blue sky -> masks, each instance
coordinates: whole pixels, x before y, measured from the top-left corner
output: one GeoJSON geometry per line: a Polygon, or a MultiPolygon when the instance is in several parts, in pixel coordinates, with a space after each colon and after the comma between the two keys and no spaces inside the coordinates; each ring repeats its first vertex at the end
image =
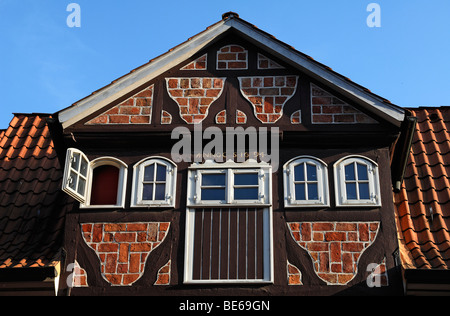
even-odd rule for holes
{"type": "Polygon", "coordinates": [[[66,107],[198,33],[219,20],[224,12],[235,11],[244,19],[365,87],[398,105],[408,107],[450,105],[450,0],[394,0],[377,1],[369,0],[285,0],[273,1],[263,0],[191,1],[117,0],[113,1],[97,0],[0,0],[0,108],[0,128],[6,128],[14,113],[53,113],[66,107]],[[68,28],[66,21],[69,14],[66,9],[71,2],[79,3],[81,10],[81,27],[68,28]],[[367,6],[374,2],[380,5],[381,13],[381,28],[367,27],[367,6]]]}

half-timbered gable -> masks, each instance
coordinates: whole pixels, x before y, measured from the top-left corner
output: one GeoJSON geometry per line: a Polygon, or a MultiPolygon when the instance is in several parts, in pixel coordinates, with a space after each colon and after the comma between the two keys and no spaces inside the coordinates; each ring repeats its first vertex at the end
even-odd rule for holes
{"type": "Polygon", "coordinates": [[[392,188],[402,177],[401,151],[406,140],[399,138],[404,127],[405,111],[243,20],[236,13],[226,13],[221,20],[204,31],[58,113],[52,128],[64,171],[62,189],[80,203],[67,217],[66,236],[67,264],[76,263],[77,273],[73,273],[72,294],[105,293],[133,294],[136,290],[144,294],[274,294],[397,293],[401,283],[395,261],[397,245],[392,188]]]}

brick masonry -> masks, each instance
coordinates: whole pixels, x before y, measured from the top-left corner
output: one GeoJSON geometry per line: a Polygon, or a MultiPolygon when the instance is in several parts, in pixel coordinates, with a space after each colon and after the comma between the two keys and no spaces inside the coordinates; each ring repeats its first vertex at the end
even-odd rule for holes
{"type": "Polygon", "coordinates": [[[192,77],[188,78],[166,78],[166,85],[169,96],[179,105],[180,115],[185,122],[189,124],[200,123],[207,117],[209,108],[212,103],[220,97],[224,88],[226,78],[211,78],[207,77],[203,78],[192,77]]]}
{"type": "Polygon", "coordinates": [[[206,70],[207,68],[207,54],[205,54],[190,63],[181,68],[181,70],[206,70]]]}
{"type": "Polygon", "coordinates": [[[375,240],[380,226],[380,222],[292,222],[287,224],[292,237],[300,247],[307,251],[312,260],[315,272],[318,277],[329,285],[344,285],[351,281],[357,274],[358,262],[362,254],[375,240]]]}
{"type": "Polygon", "coordinates": [[[239,110],[236,110],[236,123],[239,124],[245,124],[247,121],[247,117],[245,113],[239,110]]]}
{"type": "Polygon", "coordinates": [[[223,110],[219,112],[218,113],[215,118],[216,124],[226,124],[226,110],[223,110]]]}
{"type": "Polygon", "coordinates": [[[168,112],[164,110],[162,110],[161,115],[161,124],[171,124],[172,122],[172,115],[168,112]]]}
{"type": "Polygon", "coordinates": [[[166,222],[134,222],[132,223],[89,223],[81,224],[83,238],[87,245],[94,250],[100,260],[101,266],[101,274],[104,279],[113,285],[118,286],[124,286],[131,285],[142,276],[147,259],[149,255],[165,238],[169,230],[170,223],[166,222]]]}
{"type": "Polygon", "coordinates": [[[266,76],[262,77],[239,77],[240,86],[240,90],[243,95],[253,106],[255,116],[263,123],[274,123],[280,119],[283,114],[283,108],[285,104],[296,92],[298,80],[298,76],[266,76]]]}
{"type": "Polygon", "coordinates": [[[151,86],[143,90],[119,104],[91,120],[86,123],[86,125],[94,125],[117,124],[148,124],[151,122],[151,118],[153,101],[153,93],[154,85],[151,86]]]}
{"type": "Polygon", "coordinates": [[[285,68],[267,57],[263,55],[258,53],[258,69],[285,69],[285,68]]]}
{"type": "Polygon", "coordinates": [[[287,275],[288,285],[303,285],[302,280],[302,275],[300,270],[294,265],[287,261],[287,275]]]}
{"type": "Polygon", "coordinates": [[[248,69],[248,51],[241,46],[232,44],[234,45],[229,45],[225,46],[218,50],[217,55],[217,70],[231,70],[248,69]]]}
{"type": "Polygon", "coordinates": [[[154,285],[168,285],[170,284],[171,264],[171,260],[169,260],[164,266],[159,269],[156,282],[155,281],[154,285]]]}
{"type": "Polygon", "coordinates": [[[313,124],[354,124],[358,123],[367,124],[377,124],[378,122],[350,105],[317,86],[311,83],[311,120],[313,124]]]}

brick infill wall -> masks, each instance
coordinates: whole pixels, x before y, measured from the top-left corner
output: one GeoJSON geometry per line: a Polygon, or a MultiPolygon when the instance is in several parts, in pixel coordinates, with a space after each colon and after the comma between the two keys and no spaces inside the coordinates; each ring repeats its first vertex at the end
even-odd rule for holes
{"type": "Polygon", "coordinates": [[[170,223],[166,222],[140,222],[136,223],[87,223],[81,224],[83,238],[87,245],[94,250],[100,260],[101,266],[101,274],[103,278],[113,285],[120,286],[125,286],[130,285],[139,279],[143,274],[146,262],[149,255],[165,238],[169,230],[170,223]]]}
{"type": "Polygon", "coordinates": [[[300,247],[306,250],[310,256],[313,262],[314,270],[318,277],[324,281],[329,285],[344,285],[351,281],[357,274],[358,262],[362,254],[375,240],[380,226],[380,222],[292,222],[287,224],[292,237],[300,247]]]}
{"type": "Polygon", "coordinates": [[[223,70],[244,69],[248,69],[248,51],[241,46],[237,45],[228,45],[221,48],[217,53],[217,70],[223,70]]]}
{"type": "Polygon", "coordinates": [[[214,101],[219,98],[222,93],[225,83],[226,78],[199,78],[192,77],[188,78],[166,78],[166,84],[169,95],[177,104],[179,107],[181,118],[188,124],[199,123],[207,117],[209,108],[214,101]]]}
{"type": "Polygon", "coordinates": [[[151,86],[143,90],[119,104],[91,120],[86,123],[86,125],[94,125],[117,124],[148,124],[151,122],[151,118],[153,101],[153,93],[154,85],[151,86]]]}
{"type": "Polygon", "coordinates": [[[335,97],[326,91],[311,83],[311,120],[313,124],[354,124],[358,123],[367,124],[377,124],[378,122],[345,102],[335,97]]]}
{"type": "Polygon", "coordinates": [[[295,93],[297,88],[298,76],[265,76],[263,77],[239,77],[240,89],[242,94],[253,106],[255,116],[263,123],[274,123],[280,119],[283,114],[283,108],[285,104],[295,93]]]}

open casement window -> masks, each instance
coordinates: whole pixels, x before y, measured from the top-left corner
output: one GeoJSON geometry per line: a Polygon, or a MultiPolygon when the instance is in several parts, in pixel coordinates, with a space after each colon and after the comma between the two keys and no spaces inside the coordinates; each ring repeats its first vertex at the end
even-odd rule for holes
{"type": "Polygon", "coordinates": [[[308,156],[301,156],[287,162],[284,166],[283,170],[284,192],[285,207],[297,207],[306,206],[310,207],[321,206],[329,206],[329,198],[327,165],[322,161],[316,158],[308,156]]]}
{"type": "Polygon", "coordinates": [[[85,203],[87,196],[87,186],[89,171],[89,161],[87,157],[80,151],[73,148],[68,148],[66,156],[66,160],[64,173],[62,186],[62,190],[80,202],[85,203]]]}
{"type": "Polygon", "coordinates": [[[174,207],[175,203],[175,193],[177,169],[174,163],[167,159],[162,157],[149,157],[137,163],[134,168],[133,182],[132,203],[132,207],[159,207],[161,206],[174,207]]]}
{"type": "Polygon", "coordinates": [[[112,157],[103,157],[90,161],[82,151],[70,147],[67,152],[62,188],[63,191],[67,193],[80,202],[82,208],[93,207],[97,208],[124,207],[127,165],[120,160],[112,157]]]}
{"type": "Polygon", "coordinates": [[[337,161],[334,167],[335,171],[335,179],[336,201],[336,206],[381,206],[379,176],[377,164],[368,158],[357,156],[350,156],[337,161]]]}
{"type": "Polygon", "coordinates": [[[193,164],[188,171],[188,204],[186,220],[186,234],[184,283],[193,284],[200,284],[225,283],[230,284],[273,283],[272,217],[271,194],[271,168],[268,164],[249,161],[242,163],[227,162],[222,164],[207,162],[203,164],[193,164]]]}

